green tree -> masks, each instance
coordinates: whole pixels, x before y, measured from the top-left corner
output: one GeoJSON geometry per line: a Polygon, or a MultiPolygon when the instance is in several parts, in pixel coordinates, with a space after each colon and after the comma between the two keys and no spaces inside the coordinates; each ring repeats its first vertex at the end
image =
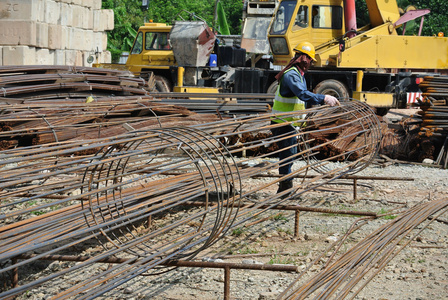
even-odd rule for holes
{"type": "MultiPolygon", "coordinates": [[[[115,26],[114,30],[108,32],[108,50],[112,52],[113,61],[117,61],[123,51],[129,51],[132,45],[132,42],[139,27],[150,20],[157,22],[172,24],[175,20],[199,18],[205,20],[209,26],[215,26],[215,9],[216,1],[202,0],[173,0],[169,1],[163,0],[150,0],[148,10],[144,11],[141,6],[142,0],[103,0],[103,9],[110,9],[114,10],[115,26]]],[[[241,21],[243,4],[242,0],[219,0],[225,13],[231,34],[241,34],[241,21]]]]}
{"type": "Polygon", "coordinates": [[[425,18],[422,33],[422,35],[429,36],[437,35],[439,32],[443,32],[444,34],[448,34],[448,13],[447,15],[448,7],[448,1],[444,0],[413,0],[413,4],[419,9],[429,9],[431,10],[430,14],[426,15],[425,18]]]}
{"type": "Polygon", "coordinates": [[[112,9],[114,12],[114,29],[108,32],[108,50],[111,52],[113,61],[117,61],[123,51],[129,51],[136,34],[136,29],[143,24],[144,17],[141,8],[141,1],[131,0],[103,0],[102,7],[105,9],[112,9]]]}
{"type": "MultiPolygon", "coordinates": [[[[430,13],[424,17],[424,23],[422,31],[422,35],[427,36],[437,35],[440,31],[448,35],[448,14],[445,13],[448,11],[448,1],[444,0],[397,0],[398,7],[404,12],[412,7],[419,9],[431,9],[430,13]]],[[[357,21],[358,28],[369,23],[369,17],[365,0],[355,0],[357,21]]],[[[414,35],[418,34],[420,23],[420,17],[416,20],[410,21],[406,26],[406,35],[414,35]]],[[[403,29],[403,26],[397,30],[401,33],[403,29]]]]}

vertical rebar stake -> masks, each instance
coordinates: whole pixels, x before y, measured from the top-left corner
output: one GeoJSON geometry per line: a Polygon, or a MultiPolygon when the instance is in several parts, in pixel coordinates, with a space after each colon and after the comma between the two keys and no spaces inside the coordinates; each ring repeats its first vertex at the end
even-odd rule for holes
{"type": "Polygon", "coordinates": [[[230,300],[230,268],[229,266],[225,266],[224,269],[224,289],[224,299],[226,300],[230,300]]]}
{"type": "Polygon", "coordinates": [[[356,201],[357,199],[357,180],[355,177],[353,187],[353,200],[356,201]]]}
{"type": "MultiPolygon", "coordinates": [[[[18,267],[16,267],[12,269],[12,288],[14,288],[18,287],[18,267]]],[[[17,260],[16,258],[12,258],[12,263],[14,266],[17,262],[17,260]]]]}
{"type": "Polygon", "coordinates": [[[299,237],[299,224],[300,210],[296,209],[295,212],[295,222],[294,237],[297,238],[299,237]]]}

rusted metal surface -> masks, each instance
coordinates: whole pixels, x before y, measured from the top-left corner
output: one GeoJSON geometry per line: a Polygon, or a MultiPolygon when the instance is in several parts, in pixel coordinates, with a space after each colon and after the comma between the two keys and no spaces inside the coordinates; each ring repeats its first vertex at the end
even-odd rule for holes
{"type": "MultiPolygon", "coordinates": [[[[294,197],[343,176],[354,174],[367,166],[376,155],[381,137],[378,120],[372,110],[362,103],[350,102],[337,107],[320,107],[306,110],[308,130],[298,129],[295,134],[299,140],[300,150],[295,159],[306,161],[305,166],[295,169],[291,176],[302,176],[317,170],[316,176],[303,179],[302,183],[284,194],[274,194],[278,182],[285,178],[275,177],[246,186],[245,180],[277,169],[283,162],[273,158],[277,152],[254,151],[268,147],[284,137],[276,138],[269,134],[271,126],[271,115],[243,116],[207,123],[181,127],[166,127],[132,131],[119,135],[102,138],[63,142],[7,149],[0,152],[0,259],[1,265],[0,276],[8,275],[16,268],[30,265],[45,255],[75,255],[86,242],[100,244],[103,250],[93,254],[87,260],[22,285],[1,292],[0,297],[14,296],[26,290],[68,274],[74,274],[99,261],[113,257],[126,258],[125,262],[120,263],[53,296],[61,299],[76,298],[96,297],[140,275],[165,270],[164,264],[171,260],[189,260],[214,243],[231,229],[246,223],[264,211],[274,208],[294,197]],[[347,121],[337,125],[344,133],[344,127],[362,128],[357,132],[349,132],[364,143],[347,147],[335,156],[319,160],[314,156],[323,147],[335,141],[322,145],[310,145],[309,134],[323,133],[334,128],[315,126],[311,124],[332,123],[339,118],[347,121]],[[37,251],[36,256],[12,262],[15,257],[37,251]],[[185,205],[190,201],[201,201],[203,207],[189,208],[185,205]],[[330,165],[330,160],[338,160],[344,163],[335,168],[330,165]],[[261,192],[271,195],[260,200],[256,194],[261,192]],[[256,153],[257,157],[244,157],[248,151],[256,153]],[[243,135],[265,137],[241,139],[243,135]],[[350,159],[355,151],[358,158],[350,159]],[[151,218],[151,227],[146,223],[151,218]]],[[[340,136],[334,140],[344,140],[348,137],[340,136]]],[[[276,117],[288,117],[285,113],[276,117]]]]}
{"type": "MultiPolygon", "coordinates": [[[[343,237],[338,241],[327,251],[315,260],[313,264],[326,256],[330,250],[333,252],[321,271],[313,277],[298,284],[311,265],[307,267],[293,283],[280,295],[278,299],[308,299],[312,297],[319,299],[354,299],[365,286],[399,253],[433,222],[429,217],[433,215],[437,217],[446,214],[448,210],[448,199],[443,199],[421,204],[402,213],[395,219],[387,223],[365,238],[337,259],[333,260],[334,254],[343,243],[347,235],[343,237]]],[[[349,234],[363,223],[363,219],[355,221],[349,234]]]]}
{"type": "Polygon", "coordinates": [[[152,89],[144,79],[132,76],[131,72],[106,69],[83,67],[57,66],[4,66],[0,68],[0,99],[9,104],[24,103],[44,99],[77,99],[91,97],[107,97],[112,95],[119,96],[146,95],[152,89]]]}
{"type": "Polygon", "coordinates": [[[159,103],[148,97],[115,97],[114,99],[100,100],[91,103],[61,102],[6,105],[0,105],[3,113],[0,117],[0,143],[2,150],[18,146],[27,146],[74,140],[91,139],[119,135],[134,130],[145,128],[160,128],[164,124],[170,124],[170,126],[199,124],[219,120],[215,114],[203,114],[199,115],[182,107],[159,103]]]}

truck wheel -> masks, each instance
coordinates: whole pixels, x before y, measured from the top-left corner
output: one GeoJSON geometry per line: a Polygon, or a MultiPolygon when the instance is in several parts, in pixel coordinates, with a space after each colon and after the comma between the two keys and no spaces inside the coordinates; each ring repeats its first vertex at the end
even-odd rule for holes
{"type": "Polygon", "coordinates": [[[316,85],[315,90],[314,88],[314,93],[334,96],[340,100],[349,100],[349,94],[347,89],[344,84],[337,80],[329,79],[323,81],[316,85]]]}
{"type": "Polygon", "coordinates": [[[269,87],[267,90],[267,94],[275,94],[277,90],[278,85],[278,81],[276,79],[269,87]]]}
{"type": "Polygon", "coordinates": [[[165,92],[171,92],[172,90],[170,82],[164,77],[159,75],[155,75],[157,76],[154,76],[155,84],[155,90],[158,92],[164,93],[165,92]]]}
{"type": "Polygon", "coordinates": [[[386,108],[382,107],[380,108],[376,108],[376,114],[379,116],[384,116],[389,112],[389,108],[386,108]]]}

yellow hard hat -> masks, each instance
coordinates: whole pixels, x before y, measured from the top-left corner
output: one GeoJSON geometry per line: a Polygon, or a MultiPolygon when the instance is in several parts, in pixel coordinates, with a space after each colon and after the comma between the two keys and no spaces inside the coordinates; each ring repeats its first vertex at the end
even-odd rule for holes
{"type": "Polygon", "coordinates": [[[315,56],[315,49],[313,45],[309,42],[302,42],[298,44],[293,50],[296,52],[304,53],[311,57],[314,61],[316,61],[315,56]]]}

